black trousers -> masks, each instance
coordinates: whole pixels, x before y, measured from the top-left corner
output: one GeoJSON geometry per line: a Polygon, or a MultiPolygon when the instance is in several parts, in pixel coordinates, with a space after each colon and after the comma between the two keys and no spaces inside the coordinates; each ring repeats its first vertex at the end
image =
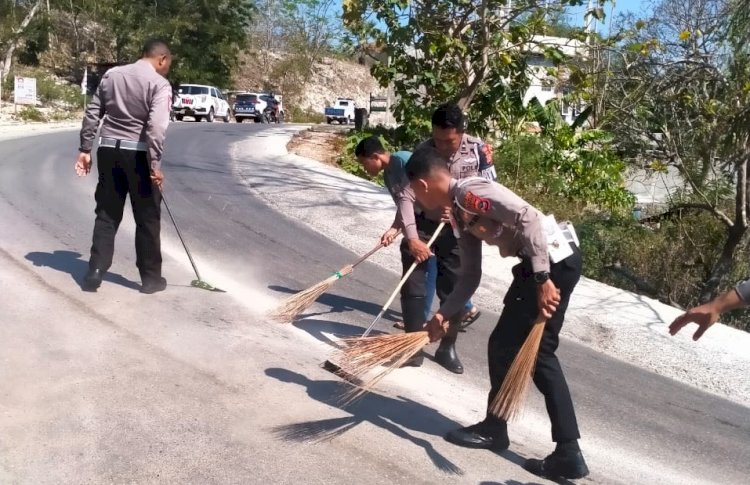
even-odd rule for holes
{"type": "Polygon", "coordinates": [[[137,262],[142,282],[156,281],[161,277],[160,222],[161,193],[153,184],[150,177],[151,173],[146,152],[120,149],[109,147],[100,147],[97,152],[98,182],[95,194],[96,206],[96,214],[89,266],[105,271],[109,269],[112,263],[116,233],[122,220],[126,198],[129,194],[136,225],[135,241],[137,262]]]}
{"type": "MultiPolygon", "coordinates": [[[[561,301],[555,314],[545,325],[533,379],[536,386],[544,396],[547,410],[551,423],[553,441],[568,441],[580,438],[576,417],[571,396],[559,361],[555,353],[559,343],[559,336],[571,295],[580,277],[582,266],[582,259],[578,248],[571,244],[574,249],[574,254],[550,267],[551,279],[560,290],[561,301]]],[[[513,360],[530,332],[531,327],[539,312],[537,290],[530,261],[522,258],[522,262],[513,268],[514,279],[504,299],[505,305],[496,327],[490,337],[488,347],[488,358],[491,387],[488,403],[491,403],[499,390],[513,360]]]]}
{"type": "MultiPolygon", "coordinates": [[[[448,297],[458,279],[460,268],[459,250],[457,241],[449,225],[445,226],[431,248],[436,257],[437,267],[437,277],[436,292],[441,304],[448,297]]],[[[423,330],[426,289],[426,279],[427,261],[417,266],[405,283],[401,290],[401,298],[403,318],[406,332],[411,332],[423,330]]],[[[417,215],[416,220],[419,236],[422,241],[427,242],[439,225],[439,222],[432,221],[421,215],[417,215]]],[[[400,246],[403,274],[413,265],[414,259],[408,249],[408,241],[404,238],[400,246]]],[[[455,339],[454,332],[449,332],[448,339],[455,339]]],[[[450,316],[453,321],[456,316],[450,316]]]]}

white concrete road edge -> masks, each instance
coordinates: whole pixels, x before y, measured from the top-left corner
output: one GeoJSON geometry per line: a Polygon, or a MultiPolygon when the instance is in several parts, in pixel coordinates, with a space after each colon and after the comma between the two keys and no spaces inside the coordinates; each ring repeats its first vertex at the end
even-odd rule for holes
{"type": "MultiPolygon", "coordinates": [[[[27,123],[5,122],[0,122],[0,141],[31,136],[44,134],[52,132],[70,130],[80,128],[81,124],[80,120],[68,121],[56,123],[27,123]]],[[[75,154],[71,154],[71,161],[74,162],[75,154]]]]}
{"type": "MultiPolygon", "coordinates": [[[[750,400],[750,334],[717,323],[698,343],[691,340],[692,328],[686,328],[678,337],[670,337],[665,329],[681,311],[657,301],[583,278],[574,294],[563,331],[565,337],[629,363],[746,405],[750,400]]],[[[285,146],[294,133],[306,127],[286,125],[266,132],[264,137],[253,137],[232,144],[231,150],[236,172],[247,186],[271,207],[308,225],[318,232],[357,253],[363,253],[372,248],[380,234],[390,225],[394,212],[392,200],[385,189],[334,167],[288,153],[285,146]]],[[[502,297],[510,281],[510,269],[515,262],[512,258],[503,259],[491,248],[485,246],[483,282],[474,300],[481,308],[499,311],[502,307],[502,297]]],[[[3,124],[0,128],[0,140],[45,134],[50,132],[78,129],[80,121],[50,124],[3,124]]],[[[401,270],[395,245],[374,255],[370,260],[395,273],[394,286],[401,270]]],[[[310,282],[318,281],[313,275],[310,282]]]]}
{"type": "MultiPolygon", "coordinates": [[[[682,312],[677,309],[648,298],[584,278],[575,291],[563,331],[563,336],[626,362],[744,404],[750,401],[750,334],[722,325],[715,325],[698,343],[691,340],[693,328],[688,327],[677,337],[668,336],[667,325],[682,312]]],[[[270,206],[290,217],[298,220],[356,253],[363,254],[373,247],[381,233],[391,224],[394,214],[394,205],[386,190],[334,167],[288,153],[285,147],[292,135],[303,127],[286,126],[270,129],[261,137],[253,137],[233,144],[231,151],[237,173],[248,187],[270,206]]],[[[491,248],[485,245],[482,284],[474,300],[481,308],[499,311],[502,306],[502,297],[511,280],[510,270],[516,259],[502,258],[491,248]]],[[[371,260],[394,273],[394,287],[401,269],[396,244],[374,255],[371,260]]],[[[310,284],[318,280],[312,274],[310,284]]]]}

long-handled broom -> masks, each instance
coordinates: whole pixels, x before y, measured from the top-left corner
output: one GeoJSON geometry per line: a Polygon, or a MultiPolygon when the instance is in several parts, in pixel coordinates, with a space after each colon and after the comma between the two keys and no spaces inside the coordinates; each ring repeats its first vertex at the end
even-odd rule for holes
{"type": "Polygon", "coordinates": [[[354,268],[366,260],[376,252],[385,246],[381,242],[372,249],[353,263],[344,267],[337,271],[327,278],[312,286],[289,297],[280,305],[269,313],[270,318],[283,323],[292,321],[300,314],[312,305],[321,295],[329,290],[338,280],[351,273],[354,268]]]}
{"type": "MultiPolygon", "coordinates": [[[[386,312],[400,290],[419,263],[415,261],[406,272],[379,313],[361,336],[341,340],[343,346],[339,351],[338,358],[327,359],[323,364],[323,368],[348,380],[359,380],[371,371],[385,364],[389,364],[353,391],[345,400],[352,400],[373,388],[378,382],[413,356],[429,342],[428,332],[424,331],[375,336],[369,337],[370,333],[386,312]]],[[[426,245],[430,248],[444,227],[445,223],[440,223],[426,245]]]]}
{"type": "MultiPolygon", "coordinates": [[[[378,322],[389,308],[395,298],[409,277],[414,271],[419,263],[415,260],[414,262],[404,275],[395,289],[392,293],[387,301],[383,306],[379,314],[375,318],[362,335],[362,337],[367,337],[378,322]]],[[[431,247],[445,226],[446,222],[441,222],[427,243],[428,248],[431,247]]]]}
{"type": "Polygon", "coordinates": [[[527,393],[531,383],[538,355],[541,340],[546,322],[544,318],[540,316],[533,323],[530,333],[512,363],[499,391],[490,405],[490,411],[494,415],[508,421],[518,416],[522,411],[527,393]]]}
{"type": "Polygon", "coordinates": [[[194,271],[197,279],[191,281],[191,286],[202,289],[215,292],[220,292],[224,293],[226,291],[215,287],[202,280],[189,249],[173,216],[162,191],[161,197],[168,214],[174,226],[178,236],[185,250],[194,271]]]}

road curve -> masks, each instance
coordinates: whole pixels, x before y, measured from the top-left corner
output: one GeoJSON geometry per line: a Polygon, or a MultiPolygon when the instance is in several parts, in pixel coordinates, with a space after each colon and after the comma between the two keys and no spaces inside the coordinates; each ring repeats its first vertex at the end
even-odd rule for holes
{"type": "MultiPolygon", "coordinates": [[[[122,388],[103,398],[94,386],[83,391],[92,401],[62,400],[71,409],[101,405],[105,412],[72,413],[61,427],[51,426],[49,399],[62,396],[48,389],[29,398],[23,391],[31,378],[48,379],[52,365],[36,368],[27,355],[51,362],[56,358],[71,366],[77,354],[69,349],[62,358],[49,347],[70,345],[72,335],[46,337],[7,325],[0,353],[6,364],[0,378],[15,385],[0,397],[0,482],[65,482],[77,472],[96,481],[137,477],[144,481],[185,479],[220,483],[291,483],[307,479],[315,483],[351,483],[351,475],[330,478],[357,460],[358,481],[373,483],[520,483],[531,478],[517,466],[517,455],[495,456],[455,449],[438,438],[458,422],[439,415],[408,419],[409,415],[431,412],[416,399],[363,401],[361,416],[391,448],[375,452],[361,441],[369,439],[362,426],[319,448],[276,439],[262,423],[274,423],[273,407],[284,405],[272,396],[291,394],[290,388],[306,388],[300,410],[339,416],[326,395],[336,383],[316,368],[317,386],[304,375],[321,357],[315,346],[332,333],[353,333],[367,324],[394,284],[393,275],[370,263],[320,301],[339,315],[313,315],[299,328],[259,330],[265,324],[242,315],[268,305],[268,294],[283,295],[352,259],[352,253],[255,198],[231,166],[229,145],[248,136],[263,139],[266,127],[243,124],[174,123],[170,129],[164,165],[167,183],[164,193],[199,264],[231,286],[232,298],[180,286],[192,278],[168,219],[164,217],[165,273],[171,285],[168,292],[147,301],[137,293],[131,219],[124,221],[111,274],[99,294],[83,294],[77,286],[85,269],[93,218],[93,176],[81,181],[73,175],[72,164],[77,144],[75,133],[67,132],[0,142],[0,215],[5,218],[0,236],[6,294],[0,301],[26,322],[43,307],[82,321],[92,342],[76,371],[86,373],[87,366],[115,377],[121,369],[140,368],[152,383],[178,382],[182,388],[173,395],[181,401],[196,401],[186,409],[163,394],[153,399],[166,405],[161,411],[150,407],[153,389],[136,389],[131,407],[122,388]],[[151,455],[128,448],[129,439],[142,448],[150,439],[162,451],[163,475],[149,467],[147,475],[133,471],[151,455]],[[155,414],[149,418],[121,417],[121,429],[104,431],[106,413],[137,414],[139,408],[155,414]],[[111,351],[137,344],[138,350],[111,361],[91,349],[104,340],[111,351]],[[170,443],[168,437],[202,436],[208,441],[195,444],[207,455],[193,456],[184,443],[170,443]],[[36,305],[31,301],[7,300],[20,287],[47,295],[36,305]],[[241,461],[248,450],[241,442],[266,457],[251,470],[241,461]],[[300,454],[293,469],[273,463],[273,455],[300,454]],[[265,412],[237,426],[252,399],[265,412]],[[182,463],[186,458],[206,460],[209,477],[182,463]],[[219,431],[191,434],[174,427],[214,425],[219,431]],[[32,432],[19,451],[7,436],[21,439],[20,423],[32,432]],[[231,351],[241,344],[258,356],[244,362],[231,351]],[[421,451],[402,456],[397,448],[405,439],[421,451]],[[58,440],[48,461],[42,458],[49,439],[58,440]],[[64,463],[58,476],[45,475],[54,464],[64,463]],[[168,413],[192,417],[195,424],[185,424],[168,413]],[[29,372],[11,376],[11,365],[29,372]],[[227,422],[204,413],[226,413],[227,422]],[[96,428],[96,447],[86,428],[96,428]],[[180,335],[179,318],[190,322],[180,335]],[[222,396],[223,403],[211,401],[211,392],[222,396]],[[391,412],[372,417],[378,407],[391,412]],[[244,301],[236,294],[250,288],[244,301]],[[143,420],[159,432],[151,435],[143,420]],[[122,442],[107,446],[109,436],[122,442]],[[134,465],[111,464],[119,459],[134,465]],[[425,474],[435,465],[435,477],[425,474]],[[158,375],[161,368],[171,380],[158,375]]],[[[750,414],[749,409],[651,373],[565,340],[559,350],[577,407],[585,445],[593,447],[592,483],[672,483],[675,476],[694,478],[694,483],[745,483],[750,474],[750,414]],[[661,475],[652,463],[670,470],[661,475]]],[[[467,371],[460,382],[478,389],[485,388],[486,362],[484,344],[498,316],[487,314],[460,338],[459,349],[467,371]]],[[[550,450],[544,435],[538,442],[520,443],[511,435],[523,456],[541,456],[550,450]]],[[[543,404],[537,396],[531,402],[531,415],[542,415],[543,404]]],[[[482,402],[466,402],[466,412],[481,413],[482,402]]],[[[289,409],[277,425],[302,417],[289,409]]],[[[120,384],[138,383],[137,372],[120,384]]],[[[424,372],[441,373],[434,365],[424,372]]]]}

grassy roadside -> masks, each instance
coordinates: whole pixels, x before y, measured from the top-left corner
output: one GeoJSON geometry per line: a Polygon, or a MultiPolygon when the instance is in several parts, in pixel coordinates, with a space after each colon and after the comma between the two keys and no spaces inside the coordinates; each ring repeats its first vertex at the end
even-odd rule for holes
{"type": "MultiPolygon", "coordinates": [[[[547,185],[540,183],[538,173],[543,167],[542,155],[528,139],[506,141],[496,146],[494,161],[500,181],[545,213],[553,213],[558,220],[570,220],[576,226],[584,256],[584,276],[621,289],[644,295],[670,305],[683,308],[698,305],[699,282],[703,279],[707,261],[715,260],[722,245],[723,230],[710,216],[701,213],[687,214],[679,219],[668,219],[655,223],[641,223],[626,211],[614,212],[555,193],[547,185]],[[700,227],[701,231],[687,234],[689,227],[700,227]]],[[[347,172],[382,185],[382,176],[375,179],[367,176],[352,154],[358,141],[373,133],[333,133],[305,131],[297,135],[290,144],[290,152],[336,166],[347,172]]],[[[750,332],[750,310],[742,309],[723,315],[722,323],[750,332]]],[[[746,265],[736,264],[734,270],[726,276],[724,289],[730,288],[734,282],[745,277],[746,265]]],[[[384,131],[380,134],[388,148],[393,150],[402,148],[404,144],[384,131]]]]}

